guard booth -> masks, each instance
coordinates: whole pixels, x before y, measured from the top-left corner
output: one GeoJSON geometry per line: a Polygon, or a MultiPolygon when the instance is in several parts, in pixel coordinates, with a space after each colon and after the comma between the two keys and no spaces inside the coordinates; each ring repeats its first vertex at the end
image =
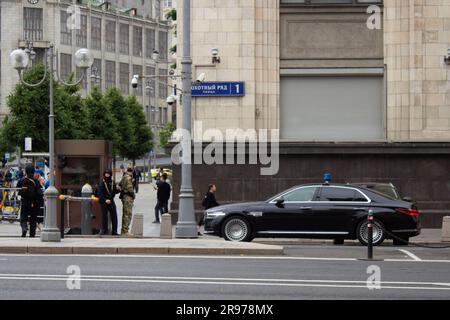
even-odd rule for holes
{"type": "MultiPolygon", "coordinates": [[[[83,186],[87,183],[91,185],[95,192],[98,188],[98,184],[105,170],[112,167],[113,156],[112,155],[112,142],[101,140],[55,140],[56,187],[60,194],[77,197],[81,197],[81,191],[83,186]]],[[[68,201],[65,205],[65,213],[64,223],[65,227],[74,230],[81,228],[81,202],[74,202],[68,201]]],[[[102,220],[100,204],[96,203],[92,203],[93,214],[92,227],[95,230],[101,230],[102,220]]],[[[57,213],[58,227],[60,226],[61,212],[61,202],[58,200],[58,209],[57,213]]]]}

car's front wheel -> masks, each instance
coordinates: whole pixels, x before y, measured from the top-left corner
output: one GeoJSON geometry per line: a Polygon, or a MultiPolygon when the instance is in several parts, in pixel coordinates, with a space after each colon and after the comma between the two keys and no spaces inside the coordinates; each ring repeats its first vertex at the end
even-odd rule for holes
{"type": "Polygon", "coordinates": [[[235,216],[229,218],[223,223],[222,228],[222,234],[225,240],[230,241],[243,242],[247,241],[251,241],[252,238],[251,227],[249,223],[246,219],[242,217],[235,216]]]}
{"type": "MultiPolygon", "coordinates": [[[[373,238],[372,236],[374,246],[377,246],[382,244],[386,237],[386,233],[382,224],[378,220],[374,220],[373,223],[373,238]]],[[[366,246],[368,243],[368,224],[367,220],[362,220],[358,225],[356,230],[358,239],[362,245],[366,246]]]]}

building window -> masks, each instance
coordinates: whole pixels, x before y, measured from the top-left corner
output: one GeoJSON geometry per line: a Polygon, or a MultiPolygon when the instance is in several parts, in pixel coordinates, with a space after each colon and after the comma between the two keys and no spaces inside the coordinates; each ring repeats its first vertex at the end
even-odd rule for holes
{"type": "Polygon", "coordinates": [[[156,82],[154,77],[152,76],[155,76],[156,71],[155,67],[147,66],[146,69],[146,75],[150,76],[150,77],[147,82],[146,85],[147,87],[147,83],[148,83],[151,89],[152,90],[147,90],[147,94],[148,96],[151,94],[153,98],[154,96],[156,82]]]}
{"type": "Polygon", "coordinates": [[[156,49],[155,42],[155,30],[151,29],[146,29],[146,58],[150,58],[151,60],[153,51],[156,49]]]}
{"type": "Polygon", "coordinates": [[[166,107],[164,109],[163,107],[162,119],[162,123],[163,125],[167,124],[168,120],[167,118],[168,116],[168,111],[166,107]]]}
{"type": "Polygon", "coordinates": [[[163,77],[168,74],[166,69],[159,69],[159,98],[165,100],[167,97],[167,77],[163,77]]]}
{"type": "Polygon", "coordinates": [[[60,67],[61,65],[60,71],[60,75],[63,80],[67,80],[72,71],[72,56],[69,54],[65,54],[61,53],[60,58],[60,67]]]}
{"type": "Polygon", "coordinates": [[[142,57],[142,36],[143,30],[142,32],[142,27],[135,27],[137,26],[133,27],[133,55],[137,57],[142,57]]]}
{"type": "Polygon", "coordinates": [[[168,36],[167,32],[163,31],[160,31],[159,34],[159,48],[160,60],[164,61],[167,60],[168,54],[168,36]]]}
{"type": "Polygon", "coordinates": [[[120,63],[119,76],[119,83],[120,89],[124,95],[125,94],[128,95],[129,93],[130,81],[129,68],[129,64],[125,63],[120,63]]]}
{"type": "Polygon", "coordinates": [[[32,41],[38,41],[43,40],[43,8],[29,8],[25,7],[23,14],[24,21],[23,19],[24,25],[24,39],[32,41]]]}
{"type": "Polygon", "coordinates": [[[101,39],[102,25],[101,27],[102,22],[101,18],[96,17],[92,17],[91,20],[91,45],[92,49],[99,50],[101,50],[101,39]]]}
{"type": "MultiPolygon", "coordinates": [[[[100,78],[92,80],[95,85],[101,87],[102,85],[102,60],[100,59],[94,59],[94,61],[91,70],[91,75],[99,76],[100,78]]],[[[115,78],[115,73],[114,75],[114,80],[115,78]]]]}
{"type": "Polygon", "coordinates": [[[87,16],[85,15],[80,15],[80,29],[77,29],[76,34],[76,44],[78,47],[85,48],[87,47],[87,16]]]}
{"type": "Polygon", "coordinates": [[[66,11],[61,11],[60,18],[61,39],[61,44],[66,45],[72,45],[72,30],[69,29],[67,25],[67,21],[69,20],[70,16],[66,11]]]}
{"type": "Polygon", "coordinates": [[[106,28],[106,50],[110,52],[115,52],[116,48],[116,25],[115,21],[107,20],[105,30],[106,28]]]}
{"type": "Polygon", "coordinates": [[[159,107],[158,110],[159,110],[158,113],[157,123],[159,124],[163,124],[162,117],[163,111],[162,113],[163,108],[161,107],[159,107]]]}
{"type": "MultiPolygon", "coordinates": [[[[144,68],[140,65],[133,65],[133,75],[142,75],[143,69],[144,68]]],[[[138,96],[142,96],[142,80],[139,80],[139,82],[138,87],[134,90],[133,94],[138,96]]]]}
{"type": "Polygon", "coordinates": [[[113,61],[108,61],[108,59],[105,63],[105,84],[107,89],[111,87],[115,87],[116,85],[116,63],[113,61]]]}
{"type": "Polygon", "coordinates": [[[151,106],[151,119],[150,123],[152,124],[156,124],[156,108],[153,106],[151,106]]]}
{"type": "Polygon", "coordinates": [[[119,49],[121,54],[128,55],[129,55],[129,26],[126,24],[120,24],[120,31],[119,29],[120,37],[120,47],[119,49]]]}

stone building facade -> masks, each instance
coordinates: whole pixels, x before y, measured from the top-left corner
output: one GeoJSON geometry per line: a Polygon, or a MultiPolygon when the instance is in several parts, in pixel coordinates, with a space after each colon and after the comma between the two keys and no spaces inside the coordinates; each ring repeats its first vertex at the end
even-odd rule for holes
{"type": "MultiPolygon", "coordinates": [[[[277,1],[249,1],[241,0],[219,1],[195,0],[191,2],[192,8],[192,41],[193,71],[195,75],[206,73],[207,81],[245,81],[246,96],[239,98],[193,98],[193,116],[195,120],[202,121],[203,131],[211,128],[223,130],[230,128],[250,129],[259,128],[279,128],[279,74],[280,70],[279,45],[279,6],[277,1]],[[211,64],[211,52],[212,48],[218,48],[222,60],[220,64],[211,64]]],[[[180,13],[178,25],[178,39],[182,39],[183,32],[182,25],[182,16],[180,13]]],[[[177,57],[181,58],[182,44],[179,40],[177,57]]],[[[178,1],[178,11],[182,13],[182,1],[178,1]]],[[[181,114],[183,108],[179,107],[177,113],[181,114]]],[[[181,115],[177,117],[181,122],[181,115]]]]}
{"type": "Polygon", "coordinates": [[[444,57],[450,45],[450,0],[415,0],[413,1],[385,1],[384,30],[385,46],[384,50],[387,69],[387,84],[388,128],[389,138],[393,140],[410,141],[432,140],[437,141],[450,141],[450,66],[445,64],[444,57]]]}

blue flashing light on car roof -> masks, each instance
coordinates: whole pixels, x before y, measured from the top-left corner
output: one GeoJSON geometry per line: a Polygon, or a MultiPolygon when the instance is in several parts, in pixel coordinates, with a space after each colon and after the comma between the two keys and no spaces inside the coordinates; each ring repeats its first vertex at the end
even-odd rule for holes
{"type": "Polygon", "coordinates": [[[325,184],[329,184],[331,182],[332,178],[332,174],[330,173],[325,173],[323,177],[324,181],[325,184]]]}

